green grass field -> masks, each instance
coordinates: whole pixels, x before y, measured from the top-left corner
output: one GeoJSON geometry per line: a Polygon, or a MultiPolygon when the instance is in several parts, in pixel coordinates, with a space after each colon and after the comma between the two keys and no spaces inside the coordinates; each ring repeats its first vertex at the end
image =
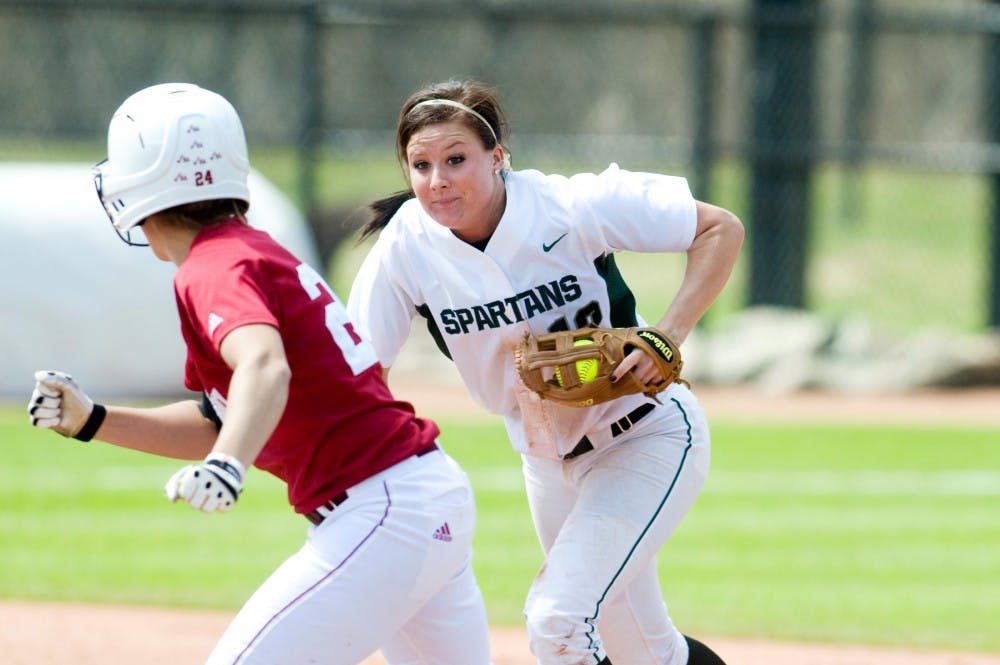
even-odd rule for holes
{"type": "MultiPolygon", "coordinates": [[[[707,486],[691,514],[659,556],[661,578],[673,618],[689,633],[1000,651],[1000,449],[1000,430],[782,426],[721,422],[714,427],[713,466],[707,486]]],[[[288,509],[280,483],[259,471],[251,473],[238,508],[228,515],[205,515],[164,501],[160,488],[178,464],[99,444],[81,444],[30,428],[20,408],[0,409],[0,437],[5,463],[0,472],[0,598],[146,604],[235,610],[265,576],[303,541],[307,523],[288,509]]],[[[528,516],[517,459],[498,423],[442,422],[444,446],[466,467],[476,489],[479,508],[475,565],[494,624],[519,625],[522,599],[542,559],[528,516]]]]}

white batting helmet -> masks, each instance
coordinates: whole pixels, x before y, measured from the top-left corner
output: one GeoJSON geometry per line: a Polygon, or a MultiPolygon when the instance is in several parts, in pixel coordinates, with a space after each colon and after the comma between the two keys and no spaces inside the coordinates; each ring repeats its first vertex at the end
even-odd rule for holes
{"type": "Polygon", "coordinates": [[[234,107],[222,96],[193,84],[170,83],[151,86],[132,95],[123,102],[111,119],[108,132],[108,158],[95,166],[93,172],[98,195],[116,231],[131,245],[128,232],[150,215],[178,205],[216,199],[238,199],[250,204],[248,187],[249,161],[245,136],[241,121],[234,107]]]}

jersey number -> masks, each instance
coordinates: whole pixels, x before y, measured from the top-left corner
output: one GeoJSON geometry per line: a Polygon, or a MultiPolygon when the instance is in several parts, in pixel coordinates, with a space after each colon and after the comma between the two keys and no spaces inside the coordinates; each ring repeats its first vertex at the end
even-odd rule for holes
{"type": "Polygon", "coordinates": [[[331,300],[325,307],[325,323],[334,341],[340,349],[346,361],[356,376],[378,362],[373,345],[359,336],[354,330],[344,307],[320,275],[311,267],[302,263],[297,269],[299,279],[310,299],[315,301],[325,293],[331,300]]]}
{"type": "MultiPolygon", "coordinates": [[[[586,327],[599,327],[603,319],[598,301],[592,300],[577,311],[574,317],[574,330],[586,327]]],[[[565,331],[570,330],[568,319],[564,316],[558,319],[549,326],[548,331],[553,332],[565,331]]]]}

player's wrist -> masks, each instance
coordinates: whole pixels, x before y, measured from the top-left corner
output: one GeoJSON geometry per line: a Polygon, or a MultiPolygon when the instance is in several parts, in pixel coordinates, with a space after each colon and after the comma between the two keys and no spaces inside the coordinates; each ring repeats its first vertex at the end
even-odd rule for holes
{"type": "Polygon", "coordinates": [[[242,483],[246,473],[244,465],[234,456],[220,452],[211,452],[206,457],[204,461],[204,465],[215,467],[224,472],[234,481],[234,486],[229,487],[236,496],[242,491],[242,483]]]}
{"type": "Polygon", "coordinates": [[[107,413],[106,407],[97,403],[93,403],[93,407],[86,421],[77,433],[73,435],[74,439],[85,442],[92,440],[103,423],[106,417],[107,413]]]}
{"type": "Polygon", "coordinates": [[[168,501],[175,502],[180,498],[193,508],[207,512],[226,512],[233,507],[242,491],[242,482],[244,471],[242,463],[233,456],[218,452],[210,452],[201,463],[185,466],[172,475],[164,488],[168,501]]]}
{"type": "Polygon", "coordinates": [[[213,509],[226,511],[233,506],[242,492],[242,485],[245,471],[241,462],[233,456],[219,452],[212,452],[205,458],[202,468],[212,474],[228,491],[230,497],[228,501],[224,499],[221,493],[217,496],[222,502],[213,509]]]}
{"type": "Polygon", "coordinates": [[[665,335],[673,342],[678,345],[681,345],[688,335],[690,331],[686,329],[682,329],[676,326],[669,326],[657,325],[656,330],[665,335]]]}

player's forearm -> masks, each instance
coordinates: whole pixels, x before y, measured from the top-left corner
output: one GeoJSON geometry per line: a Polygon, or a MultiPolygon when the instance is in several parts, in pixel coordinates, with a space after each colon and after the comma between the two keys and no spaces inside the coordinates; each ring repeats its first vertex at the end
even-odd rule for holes
{"type": "Polygon", "coordinates": [[[196,401],[185,401],[154,408],[139,408],[116,406],[108,406],[106,416],[94,438],[117,446],[171,458],[189,460],[201,459],[210,451],[215,441],[216,433],[214,425],[202,415],[196,401]]]}
{"type": "Polygon", "coordinates": [[[724,288],[731,275],[743,243],[744,231],[742,224],[734,215],[720,208],[711,207],[709,221],[699,220],[699,232],[688,251],[685,274],[677,293],[657,326],[667,334],[677,344],[682,343],[724,288]]]}
{"type": "Polygon", "coordinates": [[[235,457],[247,468],[251,466],[278,424],[286,406],[291,372],[283,357],[260,356],[240,363],[234,370],[228,390],[226,418],[213,450],[235,457]]]}

